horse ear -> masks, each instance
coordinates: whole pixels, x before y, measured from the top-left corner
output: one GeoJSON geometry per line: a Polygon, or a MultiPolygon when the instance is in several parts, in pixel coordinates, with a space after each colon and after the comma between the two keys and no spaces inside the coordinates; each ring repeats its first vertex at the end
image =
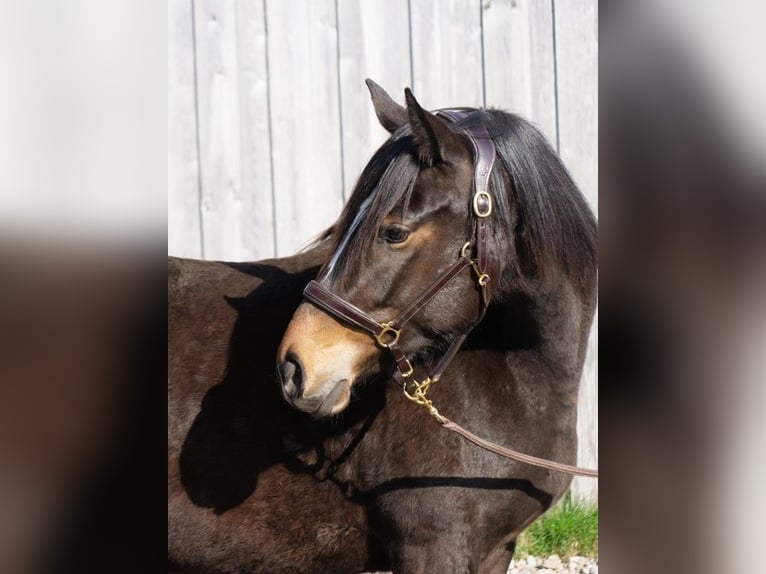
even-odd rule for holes
{"type": "Polygon", "coordinates": [[[393,134],[397,129],[408,122],[408,117],[407,110],[402,106],[396,103],[380,86],[370,79],[366,79],[365,82],[368,87],[376,114],[381,124],[388,132],[393,134]]]}
{"type": "Polygon", "coordinates": [[[422,108],[414,97],[409,88],[405,88],[405,97],[409,119],[413,131],[413,135],[421,163],[428,166],[442,162],[449,162],[465,153],[465,149],[459,135],[450,130],[445,123],[434,115],[422,108]]]}

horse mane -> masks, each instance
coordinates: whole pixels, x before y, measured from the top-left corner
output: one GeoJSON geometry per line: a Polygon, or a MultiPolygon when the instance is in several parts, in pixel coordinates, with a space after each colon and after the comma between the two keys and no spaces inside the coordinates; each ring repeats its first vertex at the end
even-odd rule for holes
{"type": "MultiPolygon", "coordinates": [[[[450,126],[456,133],[480,123],[485,125],[496,147],[497,157],[490,183],[490,189],[494,199],[493,225],[503,226],[514,239],[519,261],[513,261],[519,278],[535,276],[542,280],[553,277],[556,269],[562,269],[582,291],[590,290],[594,279],[597,260],[597,224],[592,211],[558,156],[541,133],[528,121],[516,115],[494,109],[477,110],[465,119],[450,126]],[[511,189],[507,190],[501,169],[511,183],[511,189]]],[[[383,220],[400,202],[406,211],[419,169],[410,125],[403,125],[375,153],[360,175],[353,192],[337,222],[331,228],[334,255],[327,267],[327,273],[342,283],[353,281],[361,265],[363,255],[377,235],[377,231],[383,220]]]]}
{"type": "Polygon", "coordinates": [[[554,277],[558,267],[583,291],[591,290],[595,277],[597,262],[597,222],[590,207],[558,155],[541,132],[531,123],[517,115],[490,108],[466,119],[466,127],[477,121],[485,124],[495,145],[497,153],[496,166],[490,184],[498,215],[504,225],[511,226],[509,237],[514,237],[519,257],[518,265],[526,276],[532,275],[544,280],[554,277]],[[503,182],[496,167],[502,167],[512,183],[511,196],[503,190],[503,182]],[[515,231],[513,215],[514,208],[516,212],[515,231]]]}

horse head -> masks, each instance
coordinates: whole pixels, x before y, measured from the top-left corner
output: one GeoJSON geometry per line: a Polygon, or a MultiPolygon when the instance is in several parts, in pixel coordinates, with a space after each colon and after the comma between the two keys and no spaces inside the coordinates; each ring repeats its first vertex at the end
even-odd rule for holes
{"type": "MultiPolygon", "coordinates": [[[[545,274],[546,261],[562,254],[552,252],[561,246],[540,230],[546,217],[560,227],[569,220],[555,221],[561,209],[571,211],[571,206],[553,207],[549,213],[524,212],[523,196],[513,189],[523,182],[533,195],[542,184],[553,188],[544,193],[556,193],[557,181],[579,193],[543,137],[524,121],[514,135],[519,150],[520,158],[506,138],[510,113],[462,108],[432,113],[423,109],[409,90],[405,90],[406,108],[396,103],[378,85],[368,81],[374,107],[381,124],[391,135],[365,167],[334,229],[334,254],[306,291],[306,299],[297,309],[279,346],[277,361],[284,396],[294,407],[318,417],[339,413],[348,405],[354,385],[372,376],[394,372],[402,383],[412,374],[413,366],[448,350],[479,322],[493,298],[499,297],[505,286],[524,284],[524,276],[539,277],[545,274]],[[539,174],[531,164],[535,158],[547,163],[539,174]],[[536,247],[529,242],[552,244],[536,247]]],[[[559,234],[576,243],[578,235],[563,227],[559,234]]],[[[539,205],[545,196],[528,199],[539,205]]]]}

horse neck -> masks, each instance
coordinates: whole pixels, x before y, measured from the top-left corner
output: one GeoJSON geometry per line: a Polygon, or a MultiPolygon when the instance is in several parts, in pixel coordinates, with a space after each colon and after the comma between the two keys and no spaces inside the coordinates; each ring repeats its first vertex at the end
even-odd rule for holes
{"type": "MultiPolygon", "coordinates": [[[[587,342],[595,308],[595,287],[583,290],[577,287],[573,281],[562,272],[544,282],[533,279],[522,288],[510,286],[496,294],[484,320],[499,325],[503,331],[514,333],[509,340],[506,351],[510,353],[531,352],[539,356],[554,374],[558,384],[567,380],[576,388],[579,384],[587,346],[587,342]]],[[[506,285],[518,285],[518,282],[507,282],[506,285]]]]}

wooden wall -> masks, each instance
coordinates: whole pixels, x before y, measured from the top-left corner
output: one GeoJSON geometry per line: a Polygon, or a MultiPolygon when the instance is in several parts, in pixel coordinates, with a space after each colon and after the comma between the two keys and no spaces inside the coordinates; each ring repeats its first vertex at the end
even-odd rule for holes
{"type": "MultiPolygon", "coordinates": [[[[168,54],[168,156],[169,254],[203,259],[252,260],[290,254],[301,248],[337,217],[362,167],[387,136],[375,118],[364,81],[369,76],[401,102],[403,87],[410,87],[426,108],[460,105],[496,107],[519,113],[536,123],[555,146],[596,212],[598,207],[597,0],[301,0],[170,0],[168,54]]],[[[594,328],[581,393],[579,427],[581,464],[597,467],[597,332],[594,328]]],[[[597,480],[576,479],[573,488],[578,497],[597,498],[597,480]]]]}

